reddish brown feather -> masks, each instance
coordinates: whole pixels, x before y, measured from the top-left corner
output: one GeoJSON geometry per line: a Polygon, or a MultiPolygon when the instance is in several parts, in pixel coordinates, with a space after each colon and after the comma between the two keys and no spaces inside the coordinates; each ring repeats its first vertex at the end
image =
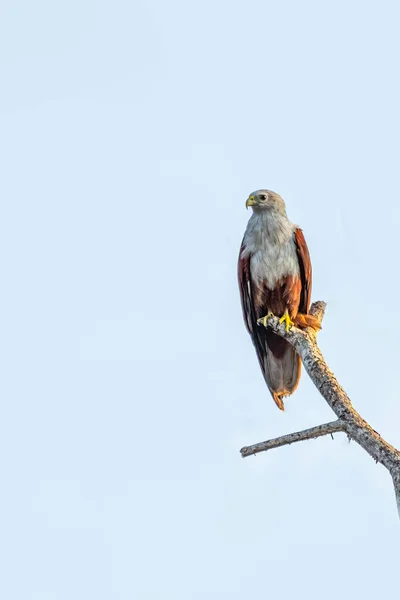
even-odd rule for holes
{"type": "Polygon", "coordinates": [[[290,316],[293,320],[297,314],[300,300],[301,290],[301,281],[298,277],[288,276],[279,281],[274,289],[268,288],[265,282],[261,285],[253,285],[253,300],[255,307],[257,318],[263,317],[269,310],[275,315],[281,317],[287,309],[290,316]]]}
{"type": "Polygon", "coordinates": [[[307,314],[310,307],[312,283],[312,270],[311,261],[308,249],[302,230],[297,228],[294,234],[300,270],[301,288],[300,302],[299,303],[298,310],[300,313],[307,314]]]}

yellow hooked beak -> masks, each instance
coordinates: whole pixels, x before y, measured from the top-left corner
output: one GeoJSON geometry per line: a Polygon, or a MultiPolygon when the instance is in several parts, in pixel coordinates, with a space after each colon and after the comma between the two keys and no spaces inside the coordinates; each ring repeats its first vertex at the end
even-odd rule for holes
{"type": "Polygon", "coordinates": [[[255,204],[254,197],[255,196],[249,196],[249,197],[246,202],[246,208],[247,210],[249,206],[253,206],[255,204]]]}

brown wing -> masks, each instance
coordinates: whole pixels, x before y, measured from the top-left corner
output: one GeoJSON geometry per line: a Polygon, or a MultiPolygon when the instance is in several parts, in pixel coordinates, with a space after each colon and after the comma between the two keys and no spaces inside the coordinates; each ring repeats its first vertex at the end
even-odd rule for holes
{"type": "Polygon", "coordinates": [[[240,295],[244,321],[249,333],[252,334],[256,325],[256,319],[252,297],[250,274],[250,257],[242,258],[243,245],[242,243],[240,250],[238,264],[238,278],[240,295]]]}
{"type": "Polygon", "coordinates": [[[294,233],[296,247],[300,270],[301,288],[299,307],[299,312],[305,314],[309,311],[311,299],[312,277],[312,269],[310,257],[308,249],[302,230],[297,228],[294,233]]]}
{"type": "Polygon", "coordinates": [[[244,321],[247,329],[250,334],[256,349],[257,355],[262,369],[264,369],[263,364],[266,348],[266,341],[267,329],[257,325],[257,319],[263,316],[266,312],[264,313],[260,304],[260,297],[252,283],[250,269],[250,262],[251,256],[242,259],[243,243],[240,250],[238,265],[238,276],[240,295],[244,321]]]}
{"type": "Polygon", "coordinates": [[[238,278],[240,295],[244,321],[247,329],[251,336],[261,368],[265,377],[265,367],[264,363],[267,347],[267,336],[272,333],[265,328],[257,325],[257,318],[264,315],[260,314],[259,300],[257,292],[252,284],[250,269],[250,262],[251,256],[242,259],[243,242],[239,253],[238,268],[238,278]]]}

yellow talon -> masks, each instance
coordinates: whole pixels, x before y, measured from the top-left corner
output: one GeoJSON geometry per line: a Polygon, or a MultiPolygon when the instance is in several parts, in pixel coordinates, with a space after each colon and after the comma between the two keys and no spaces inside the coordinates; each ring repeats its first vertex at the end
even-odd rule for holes
{"type": "Polygon", "coordinates": [[[284,322],[285,323],[285,327],[287,333],[291,327],[295,324],[294,323],[290,318],[288,311],[287,309],[284,314],[280,319],[279,322],[280,324],[284,322]]]}
{"type": "Polygon", "coordinates": [[[257,324],[261,325],[261,324],[265,326],[263,327],[267,327],[267,322],[269,318],[274,317],[274,315],[270,310],[264,317],[260,318],[257,320],[257,324]]]}

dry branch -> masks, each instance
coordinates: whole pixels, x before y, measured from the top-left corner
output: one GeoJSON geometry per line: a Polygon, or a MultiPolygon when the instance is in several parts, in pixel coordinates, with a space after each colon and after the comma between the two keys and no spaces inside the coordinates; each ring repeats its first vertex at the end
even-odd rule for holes
{"type": "MultiPolygon", "coordinates": [[[[393,480],[399,513],[400,516],[400,452],[380,436],[360,415],[353,407],[349,398],[326,363],[316,341],[316,333],[310,329],[302,330],[292,327],[288,333],[276,316],[268,320],[267,327],[286,340],[293,346],[300,356],[306,371],[321,394],[338,418],[335,422],[323,425],[243,448],[241,452],[243,457],[283,445],[331,433],[329,427],[337,427],[336,431],[345,431],[348,437],[356,441],[375,461],[384,465],[389,471],[393,480]]],[[[324,315],[326,304],[322,302],[317,302],[312,305],[310,312],[321,322],[324,315]]]]}
{"type": "Polygon", "coordinates": [[[245,447],[240,450],[242,457],[246,457],[252,455],[275,448],[301,441],[312,439],[339,432],[345,431],[343,422],[339,419],[338,420],[301,431],[282,436],[266,441],[255,444],[251,446],[245,447]]]}

